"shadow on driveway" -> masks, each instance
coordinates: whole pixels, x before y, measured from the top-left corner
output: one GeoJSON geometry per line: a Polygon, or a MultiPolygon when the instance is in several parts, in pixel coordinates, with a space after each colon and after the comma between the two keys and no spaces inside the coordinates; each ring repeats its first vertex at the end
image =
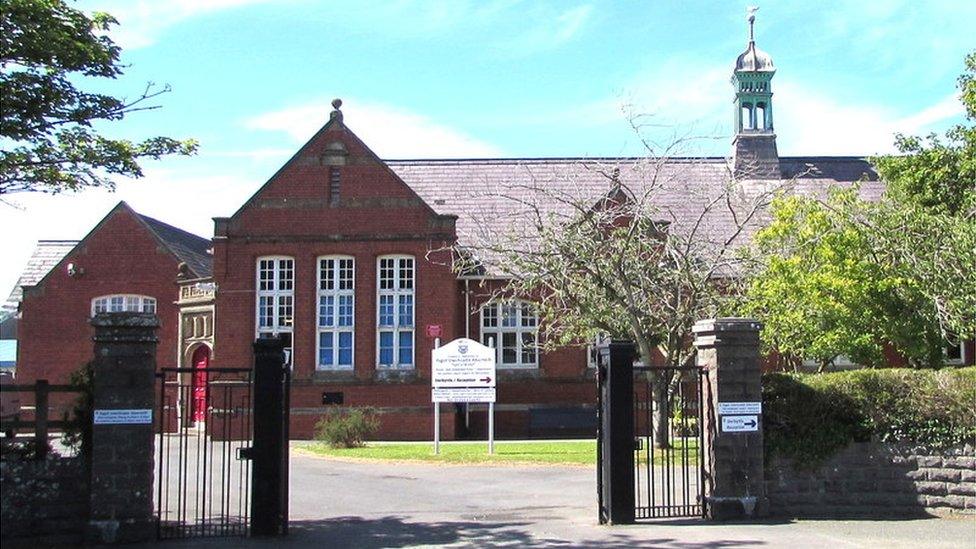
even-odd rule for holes
{"type": "Polygon", "coordinates": [[[394,548],[424,546],[453,545],[487,547],[562,547],[566,548],[587,547],[627,548],[634,547],[668,547],[693,549],[709,547],[740,547],[765,545],[761,540],[712,540],[703,543],[682,541],[670,538],[655,538],[647,536],[646,529],[639,538],[618,530],[607,528],[604,536],[589,540],[566,540],[557,536],[539,535],[530,531],[532,522],[482,522],[460,521],[428,522],[407,521],[403,516],[388,516],[367,519],[349,516],[329,519],[292,522],[287,544],[294,546],[324,546],[369,548],[394,548]]]}

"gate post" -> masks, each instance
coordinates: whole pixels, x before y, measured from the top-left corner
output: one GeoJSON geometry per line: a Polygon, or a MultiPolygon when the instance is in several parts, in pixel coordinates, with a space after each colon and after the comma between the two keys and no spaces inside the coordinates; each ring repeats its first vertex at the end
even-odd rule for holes
{"type": "Polygon", "coordinates": [[[600,349],[599,382],[601,408],[600,413],[599,461],[600,523],[629,524],[635,522],[634,421],[633,361],[636,355],[635,344],[625,341],[613,341],[600,349]]]}
{"type": "Polygon", "coordinates": [[[285,415],[284,407],[286,403],[284,380],[285,373],[284,342],[279,338],[258,338],[253,345],[255,361],[254,367],[253,412],[254,425],[252,459],[251,536],[275,536],[285,534],[287,521],[286,510],[285,461],[286,444],[284,427],[285,415]]]}
{"type": "Polygon", "coordinates": [[[88,541],[92,543],[122,543],[151,540],[156,534],[153,504],[154,451],[152,412],[155,400],[154,393],[158,318],[152,313],[99,313],[90,322],[95,329],[92,387],[93,415],[90,484],[90,507],[88,541]]]}
{"type": "Polygon", "coordinates": [[[762,396],[759,336],[761,324],[755,320],[742,318],[717,318],[698,321],[693,328],[699,365],[707,370],[704,400],[705,482],[708,517],[718,520],[764,516],[769,513],[764,483],[764,455],[761,406],[762,396]]]}

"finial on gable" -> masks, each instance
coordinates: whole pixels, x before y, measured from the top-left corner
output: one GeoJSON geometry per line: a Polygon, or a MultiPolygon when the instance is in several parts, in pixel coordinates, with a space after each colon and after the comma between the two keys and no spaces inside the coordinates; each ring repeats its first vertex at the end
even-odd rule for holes
{"type": "Polygon", "coordinates": [[[340,109],[342,105],[342,101],[339,97],[332,100],[331,104],[334,110],[330,113],[330,119],[334,119],[338,118],[341,123],[342,119],[342,113],[340,109]]]}

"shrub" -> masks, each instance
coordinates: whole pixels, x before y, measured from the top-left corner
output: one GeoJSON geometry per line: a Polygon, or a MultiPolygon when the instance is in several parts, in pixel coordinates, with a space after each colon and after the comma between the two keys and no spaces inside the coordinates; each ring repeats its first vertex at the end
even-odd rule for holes
{"type": "Polygon", "coordinates": [[[863,370],[821,374],[766,374],[763,379],[764,436],[767,455],[791,458],[800,465],[814,465],[852,442],[873,440],[916,450],[942,450],[962,444],[976,442],[976,367],[959,369],[925,370],[893,369],[863,370]]]}
{"type": "Polygon", "coordinates": [[[315,423],[315,439],[324,442],[335,448],[348,448],[359,447],[379,429],[380,423],[375,410],[371,408],[356,408],[346,409],[336,408],[330,410],[315,423]]]}

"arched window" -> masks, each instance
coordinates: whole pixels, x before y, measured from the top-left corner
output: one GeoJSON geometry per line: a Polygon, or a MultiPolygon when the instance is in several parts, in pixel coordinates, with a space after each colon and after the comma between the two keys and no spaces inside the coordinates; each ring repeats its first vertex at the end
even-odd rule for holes
{"type": "Polygon", "coordinates": [[[748,103],[743,103],[741,109],[741,114],[740,112],[742,129],[745,130],[751,130],[755,129],[752,104],[748,103]]]}
{"type": "Polygon", "coordinates": [[[114,294],[96,297],[92,301],[92,316],[98,313],[107,312],[131,312],[156,313],[156,299],[148,296],[131,294],[114,294]]]}
{"type": "Polygon", "coordinates": [[[345,256],[325,256],[318,259],[317,367],[319,369],[353,369],[354,345],[355,261],[353,257],[345,256]]]}
{"type": "Polygon", "coordinates": [[[381,256],[377,262],[377,356],[378,367],[406,369],[414,368],[415,293],[416,281],[415,259],[410,256],[381,256]]]}
{"type": "Polygon", "coordinates": [[[294,309],[294,296],[295,270],[294,259],[290,257],[271,256],[257,258],[256,271],[256,337],[279,335],[285,342],[286,363],[291,364],[292,340],[294,309]]]}
{"type": "Polygon", "coordinates": [[[537,313],[534,306],[529,302],[512,300],[489,303],[483,306],[481,312],[481,336],[483,344],[488,345],[493,342],[496,349],[496,359],[500,368],[538,368],[538,349],[537,345],[538,323],[537,313]]]}
{"type": "Polygon", "coordinates": [[[756,128],[761,129],[768,129],[768,126],[766,116],[766,103],[757,103],[755,110],[755,124],[756,128]]]}

